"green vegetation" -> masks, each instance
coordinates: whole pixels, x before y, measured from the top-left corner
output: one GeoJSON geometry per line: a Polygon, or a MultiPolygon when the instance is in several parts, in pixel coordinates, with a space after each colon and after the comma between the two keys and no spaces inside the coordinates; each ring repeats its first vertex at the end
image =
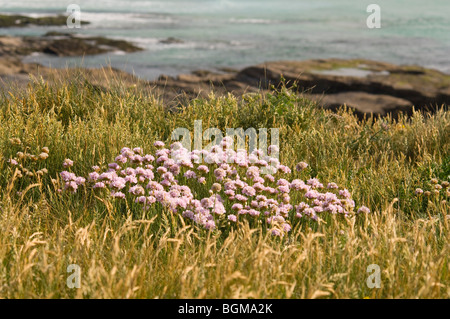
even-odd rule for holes
{"type": "Polygon", "coordinates": [[[158,97],[148,91],[112,82],[106,91],[91,85],[81,73],[53,85],[37,80],[24,91],[4,92],[0,103],[0,298],[250,298],[449,298],[449,215],[448,191],[444,188],[437,194],[416,196],[415,189],[433,190],[435,177],[441,185],[450,178],[450,114],[444,109],[426,115],[416,112],[410,117],[376,119],[369,117],[362,121],[344,108],[335,113],[320,109],[312,102],[282,87],[268,94],[247,95],[240,99],[230,95],[190,101],[186,106],[168,109],[158,97]],[[72,195],[57,190],[62,186],[58,176],[67,157],[74,161],[73,172],[85,177],[93,166],[110,164],[123,147],[142,147],[145,152],[154,152],[153,141],[161,140],[170,143],[171,132],[179,126],[193,131],[194,120],[203,120],[203,128],[216,127],[225,132],[225,128],[280,128],[280,161],[294,170],[296,163],[304,161],[309,164],[308,176],[334,182],[348,189],[358,206],[364,203],[372,213],[346,219],[328,215],[322,222],[305,221],[281,239],[245,224],[227,233],[197,229],[175,214],[165,211],[136,213],[133,209],[99,198],[89,188],[72,195]],[[49,147],[48,158],[42,159],[28,155],[26,171],[19,176],[8,160],[28,154],[40,155],[43,147],[49,147]],[[366,284],[367,268],[371,263],[381,266],[381,289],[369,289],[366,284]],[[69,264],[78,264],[82,270],[81,289],[69,289],[66,285],[69,264]]]}

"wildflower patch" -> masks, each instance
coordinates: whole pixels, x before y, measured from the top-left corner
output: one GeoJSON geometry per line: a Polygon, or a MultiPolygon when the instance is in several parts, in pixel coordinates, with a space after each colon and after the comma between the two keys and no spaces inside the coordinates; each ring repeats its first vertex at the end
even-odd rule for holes
{"type": "MultiPolygon", "coordinates": [[[[85,178],[66,170],[60,174],[64,184],[63,189],[68,192],[76,193],[79,187],[101,192],[113,199],[133,202],[139,204],[143,210],[149,210],[157,204],[208,230],[220,229],[247,220],[252,225],[262,226],[276,236],[283,236],[291,231],[293,225],[302,219],[319,220],[322,214],[337,214],[347,216],[359,213],[370,213],[369,209],[363,206],[355,212],[355,204],[349,191],[332,182],[325,185],[316,178],[290,180],[291,169],[257,149],[250,153],[242,149],[237,151],[227,148],[229,141],[225,138],[210,150],[195,150],[191,152],[182,146],[181,142],[175,142],[168,149],[160,140],[153,144],[158,150],[153,154],[144,154],[141,148],[123,148],[113,162],[108,164],[107,168],[93,167],[93,171],[85,178]],[[196,160],[200,152],[207,160],[207,164],[197,164],[196,160]],[[261,175],[262,169],[268,169],[271,174],[261,175]]],[[[301,161],[295,168],[300,172],[306,170],[309,164],[301,161]]],[[[74,163],[67,158],[63,165],[69,169],[74,163]]],[[[268,148],[273,151],[278,147],[273,145],[268,148]]]]}

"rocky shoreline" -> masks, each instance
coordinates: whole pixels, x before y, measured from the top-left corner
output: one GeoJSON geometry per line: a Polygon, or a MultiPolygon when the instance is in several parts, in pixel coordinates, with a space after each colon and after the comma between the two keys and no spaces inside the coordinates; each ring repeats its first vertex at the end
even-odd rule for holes
{"type": "Polygon", "coordinates": [[[361,116],[372,113],[376,115],[384,115],[391,114],[395,116],[400,112],[411,114],[414,106],[415,110],[432,111],[443,104],[450,105],[450,75],[438,71],[417,66],[401,66],[382,62],[357,59],[353,60],[327,59],[325,60],[291,61],[269,62],[225,74],[216,74],[204,71],[188,75],[182,75],[175,77],[162,76],[153,84],[157,86],[164,86],[166,90],[179,94],[186,92],[195,96],[207,96],[213,86],[215,92],[231,92],[237,95],[264,90],[268,90],[272,86],[279,86],[282,82],[291,87],[295,86],[296,90],[326,108],[334,110],[345,104],[361,116]]]}
{"type": "MultiPolygon", "coordinates": [[[[430,112],[437,107],[450,104],[450,75],[438,71],[417,66],[399,66],[388,63],[359,59],[350,60],[332,59],[321,60],[268,62],[238,70],[226,69],[221,72],[199,71],[174,77],[161,75],[156,81],[144,81],[118,70],[109,69],[113,76],[126,79],[127,85],[137,85],[141,88],[150,88],[155,91],[159,91],[162,98],[168,101],[172,101],[181,95],[185,97],[207,97],[212,90],[216,95],[230,93],[240,96],[244,94],[269,90],[271,86],[279,86],[282,82],[296,90],[326,108],[334,110],[345,104],[361,116],[365,114],[386,115],[391,113],[394,117],[400,112],[411,114],[413,108],[430,112]]],[[[51,74],[66,71],[47,68],[39,65],[22,63],[23,57],[35,51],[58,56],[79,56],[104,53],[119,50],[125,52],[134,52],[143,50],[128,42],[100,37],[83,37],[69,33],[50,32],[40,37],[0,37],[0,77],[3,87],[8,86],[7,82],[14,81],[24,84],[28,82],[28,74],[39,74],[46,78],[51,74]]],[[[98,69],[91,70],[85,72],[95,79],[95,84],[106,89],[107,85],[98,75],[106,71],[98,69]]]]}

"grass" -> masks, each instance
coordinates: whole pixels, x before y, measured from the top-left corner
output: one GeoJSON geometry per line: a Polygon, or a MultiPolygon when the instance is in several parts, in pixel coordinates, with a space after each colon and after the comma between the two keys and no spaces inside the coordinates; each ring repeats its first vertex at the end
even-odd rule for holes
{"type": "Polygon", "coordinates": [[[5,298],[366,298],[449,298],[449,207],[444,190],[439,196],[419,197],[414,194],[416,188],[431,189],[430,179],[448,180],[450,173],[450,114],[443,108],[427,116],[416,112],[409,118],[401,116],[397,119],[369,117],[361,121],[346,108],[334,113],[320,109],[312,102],[282,87],[268,94],[249,95],[239,99],[230,95],[219,97],[212,95],[207,99],[195,99],[185,106],[169,108],[151,91],[121,85],[120,81],[110,83],[105,91],[91,85],[80,73],[75,77],[52,84],[36,79],[26,90],[6,91],[0,100],[0,297],[5,298]],[[280,128],[280,161],[293,169],[298,161],[310,163],[308,175],[327,181],[333,181],[349,189],[358,206],[364,204],[372,210],[370,214],[346,219],[329,216],[319,223],[309,221],[299,224],[287,237],[277,238],[246,225],[234,228],[227,233],[201,231],[187,224],[179,216],[165,212],[137,214],[128,209],[97,199],[88,191],[72,195],[58,192],[53,180],[57,178],[65,158],[75,160],[74,172],[85,177],[93,165],[110,163],[123,146],[142,146],[146,152],[154,151],[153,142],[159,140],[170,142],[171,132],[178,127],[186,127],[193,133],[194,120],[203,120],[203,128],[216,127],[225,132],[225,128],[280,128]],[[16,177],[7,161],[20,151],[38,155],[43,146],[50,148],[49,157],[44,161],[28,161],[33,176],[16,177]],[[74,263],[81,267],[81,289],[67,288],[67,266],[74,263]],[[368,277],[367,266],[378,264],[381,270],[381,288],[370,289],[365,283],[368,277]],[[45,167],[48,173],[34,174],[45,167]]]}

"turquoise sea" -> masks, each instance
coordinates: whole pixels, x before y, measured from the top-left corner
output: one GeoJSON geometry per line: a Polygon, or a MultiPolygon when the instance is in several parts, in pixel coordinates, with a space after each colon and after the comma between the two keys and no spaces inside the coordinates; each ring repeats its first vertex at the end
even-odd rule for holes
{"type": "MultiPolygon", "coordinates": [[[[161,74],[173,75],[199,69],[219,69],[223,67],[237,68],[273,60],[302,60],[314,58],[365,58],[403,64],[416,64],[441,70],[450,74],[450,0],[316,0],[312,1],[300,0],[166,0],[162,1],[132,0],[0,0],[0,13],[19,13],[34,16],[65,13],[68,5],[74,3],[81,7],[81,18],[92,23],[75,31],[87,35],[102,35],[131,41],[145,48],[143,52],[128,54],[118,52],[93,57],[75,58],[58,58],[36,53],[25,59],[57,67],[69,65],[82,65],[88,67],[110,64],[115,67],[131,72],[150,80],[161,74]],[[381,8],[381,29],[369,29],[365,23],[369,14],[365,10],[370,3],[377,3],[381,8]],[[163,44],[159,42],[170,37],[181,39],[182,43],[163,44]]],[[[67,27],[32,27],[0,29],[0,34],[23,35],[40,35],[52,30],[67,32],[67,27]]]]}

